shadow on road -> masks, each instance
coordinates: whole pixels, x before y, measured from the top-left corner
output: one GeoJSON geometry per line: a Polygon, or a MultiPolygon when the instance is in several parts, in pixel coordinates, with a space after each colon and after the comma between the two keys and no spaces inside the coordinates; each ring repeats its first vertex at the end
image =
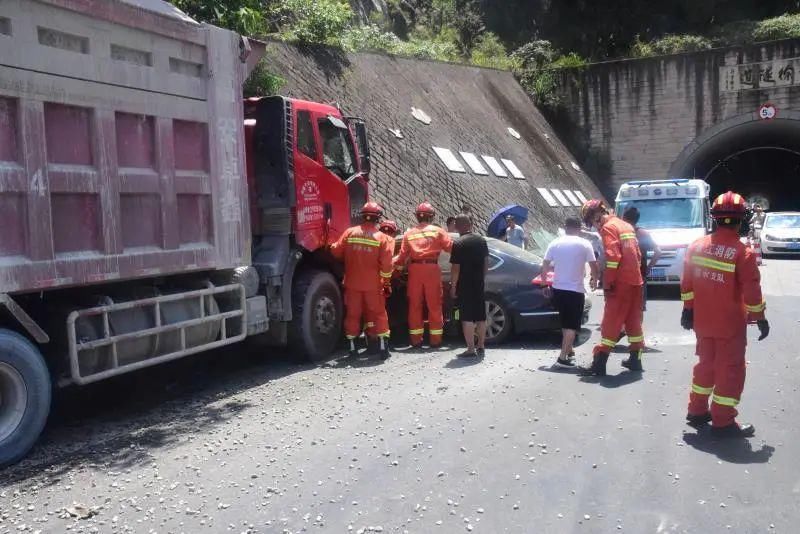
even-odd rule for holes
{"type": "MultiPolygon", "coordinates": [[[[379,358],[378,354],[374,354],[363,352],[356,357],[352,357],[348,355],[344,357],[332,360],[322,365],[325,368],[341,369],[348,368],[363,368],[374,367],[385,364],[387,362],[379,358]]],[[[393,352],[393,355],[397,355],[397,352],[393,352]]]]}
{"type": "Polygon", "coordinates": [[[445,367],[449,369],[455,369],[468,367],[476,365],[482,363],[485,358],[477,357],[465,358],[460,358],[456,357],[446,363],[445,367]]]}
{"type": "Polygon", "coordinates": [[[755,464],[768,463],[776,448],[766,444],[762,444],[760,449],[754,450],[751,441],[744,439],[736,439],[722,440],[712,437],[709,427],[700,430],[696,433],[684,432],[683,439],[686,444],[701,452],[712,454],[722,461],[735,464],[755,464]]]}
{"type": "Polygon", "coordinates": [[[27,458],[18,464],[2,471],[3,479],[10,482],[35,479],[38,486],[48,486],[58,483],[74,468],[85,465],[100,469],[121,470],[152,461],[152,450],[173,447],[194,435],[213,433],[214,429],[253,406],[250,401],[232,397],[264,384],[315,367],[310,364],[297,364],[286,351],[258,348],[243,344],[194,356],[81,388],[71,388],[57,392],[47,426],[38,444],[27,458]]]}
{"type": "Polygon", "coordinates": [[[604,377],[594,377],[590,376],[586,377],[580,377],[580,381],[586,383],[595,383],[605,388],[614,389],[634,383],[643,379],[643,372],[637,372],[625,371],[615,375],[608,375],[604,377]]]}

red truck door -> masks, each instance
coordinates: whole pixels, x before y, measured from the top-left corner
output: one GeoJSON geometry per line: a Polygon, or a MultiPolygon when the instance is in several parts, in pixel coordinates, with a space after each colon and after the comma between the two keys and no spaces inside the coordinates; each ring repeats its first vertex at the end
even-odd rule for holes
{"type": "Polygon", "coordinates": [[[298,108],[296,112],[296,138],[295,177],[297,192],[297,241],[308,250],[314,250],[337,239],[342,232],[353,223],[351,207],[355,210],[366,202],[367,192],[365,176],[360,175],[358,157],[350,130],[342,119],[320,110],[298,108]]]}

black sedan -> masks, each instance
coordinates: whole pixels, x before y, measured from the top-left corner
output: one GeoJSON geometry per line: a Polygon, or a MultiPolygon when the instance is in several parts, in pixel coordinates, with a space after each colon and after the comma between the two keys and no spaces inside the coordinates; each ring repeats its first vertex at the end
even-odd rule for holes
{"type": "MultiPolygon", "coordinates": [[[[560,328],[558,315],[549,299],[544,296],[541,287],[531,282],[541,273],[542,258],[534,254],[493,238],[487,238],[490,256],[486,282],[487,343],[502,343],[512,334],[556,329],[560,328]]],[[[405,282],[402,278],[396,282],[394,293],[388,304],[391,325],[394,332],[407,332],[407,305],[405,291],[405,282]]],[[[443,305],[445,318],[450,332],[457,332],[454,305],[449,297],[450,271],[449,254],[442,254],[439,261],[443,276],[444,294],[443,305]]],[[[591,303],[587,300],[584,310],[583,322],[587,322],[591,303]]]]}

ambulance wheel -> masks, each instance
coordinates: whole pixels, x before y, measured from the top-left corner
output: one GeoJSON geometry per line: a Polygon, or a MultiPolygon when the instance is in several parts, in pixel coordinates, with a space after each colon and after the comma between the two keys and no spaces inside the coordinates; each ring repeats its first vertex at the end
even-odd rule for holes
{"type": "Polygon", "coordinates": [[[48,369],[40,352],[33,344],[24,337],[10,330],[0,329],[0,467],[11,464],[21,459],[33,446],[44,428],[50,409],[52,387],[48,369]]]}
{"type": "Polygon", "coordinates": [[[336,279],[329,273],[317,270],[309,270],[296,275],[292,294],[293,318],[289,326],[289,343],[297,358],[304,361],[319,362],[329,360],[341,339],[342,331],[343,311],[342,296],[336,279]]]}

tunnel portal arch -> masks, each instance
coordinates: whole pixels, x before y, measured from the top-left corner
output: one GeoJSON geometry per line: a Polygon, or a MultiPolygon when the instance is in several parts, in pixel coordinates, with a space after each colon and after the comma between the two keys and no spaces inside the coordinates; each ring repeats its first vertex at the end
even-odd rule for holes
{"type": "Polygon", "coordinates": [[[730,189],[737,191],[753,202],[757,202],[772,210],[800,210],[800,111],[779,112],[779,116],[772,120],[760,120],[756,114],[750,113],[733,117],[705,130],[686,146],[670,167],[669,177],[704,178],[711,186],[711,197],[730,189]]]}

